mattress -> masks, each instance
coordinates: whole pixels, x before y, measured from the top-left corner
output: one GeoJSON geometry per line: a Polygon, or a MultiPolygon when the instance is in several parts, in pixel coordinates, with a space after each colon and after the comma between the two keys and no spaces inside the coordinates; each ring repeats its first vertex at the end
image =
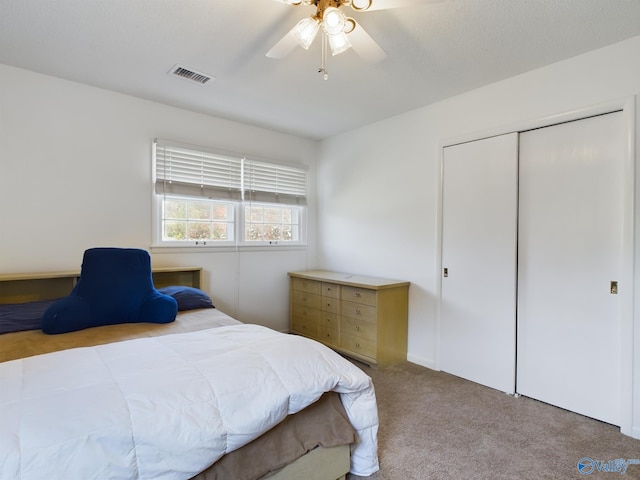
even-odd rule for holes
{"type": "Polygon", "coordinates": [[[183,333],[230,325],[237,325],[242,323],[215,308],[206,308],[179,312],[175,321],[167,324],[133,323],[96,327],[60,335],[48,335],[39,330],[20,331],[0,335],[0,362],[6,361],[73,348],[91,346],[138,338],[159,336],[177,333],[183,333]]]}

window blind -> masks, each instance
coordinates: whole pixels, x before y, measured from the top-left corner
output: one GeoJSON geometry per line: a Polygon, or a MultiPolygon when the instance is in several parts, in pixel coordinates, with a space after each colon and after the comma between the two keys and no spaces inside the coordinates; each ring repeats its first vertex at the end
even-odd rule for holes
{"type": "Polygon", "coordinates": [[[156,181],[155,188],[157,194],[172,194],[192,196],[201,196],[218,199],[233,199],[240,200],[242,196],[242,158],[194,149],[178,145],[173,145],[156,140],[154,144],[156,181]]]}
{"type": "Polygon", "coordinates": [[[245,160],[243,173],[243,183],[245,194],[245,199],[253,201],[290,204],[306,204],[306,171],[298,168],[250,160],[245,160]]]}
{"type": "Polygon", "coordinates": [[[306,204],[307,188],[307,174],[306,169],[254,160],[248,160],[240,155],[216,153],[199,148],[170,143],[156,139],[154,143],[155,167],[155,190],[157,194],[171,194],[191,196],[201,196],[218,199],[247,200],[261,202],[292,204],[306,204]]]}

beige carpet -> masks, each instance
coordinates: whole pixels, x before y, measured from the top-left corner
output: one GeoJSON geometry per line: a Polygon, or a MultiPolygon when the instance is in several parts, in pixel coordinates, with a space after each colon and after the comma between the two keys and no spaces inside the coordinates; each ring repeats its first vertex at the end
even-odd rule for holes
{"type": "MultiPolygon", "coordinates": [[[[360,365],[373,379],[378,400],[380,424],[379,433],[379,458],[382,469],[369,480],[472,479],[512,480],[519,479],[640,479],[640,465],[629,464],[626,473],[598,471],[596,463],[591,474],[581,474],[576,465],[584,456],[614,468],[616,459],[640,459],[640,441],[620,434],[619,428],[524,397],[515,398],[506,394],[445,373],[433,371],[408,362],[376,371],[360,365]]],[[[350,474],[349,479],[361,479],[350,474]]]]}

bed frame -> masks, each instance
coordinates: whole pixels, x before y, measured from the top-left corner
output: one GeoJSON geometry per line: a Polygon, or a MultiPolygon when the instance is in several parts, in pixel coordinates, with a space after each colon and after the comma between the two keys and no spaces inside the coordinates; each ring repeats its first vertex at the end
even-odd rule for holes
{"type": "MultiPolygon", "coordinates": [[[[20,303],[60,298],[69,294],[79,279],[80,271],[67,271],[65,272],[29,273],[19,274],[0,274],[0,304],[20,303]]],[[[345,480],[350,468],[350,449],[348,445],[329,448],[318,447],[292,463],[263,477],[264,480],[298,480],[302,478],[306,480],[345,480]]],[[[152,269],[152,275],[155,287],[159,288],[172,285],[178,285],[202,288],[202,267],[166,267],[152,269]]]]}
{"type": "Polygon", "coordinates": [[[350,467],[350,447],[346,445],[328,448],[318,447],[300,458],[294,462],[271,474],[265,476],[260,480],[298,480],[302,479],[309,480],[345,480],[350,467]]]}
{"type": "MultiPolygon", "coordinates": [[[[31,273],[17,274],[0,274],[0,304],[19,303],[60,298],[69,294],[81,275],[79,271],[68,271],[64,272],[31,273]]],[[[178,285],[202,288],[202,267],[167,267],[152,269],[152,275],[155,287],[160,288],[171,285],[178,285]]]]}

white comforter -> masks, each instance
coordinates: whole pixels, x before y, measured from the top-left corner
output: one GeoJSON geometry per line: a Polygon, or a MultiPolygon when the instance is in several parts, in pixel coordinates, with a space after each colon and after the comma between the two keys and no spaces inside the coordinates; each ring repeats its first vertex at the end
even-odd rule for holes
{"type": "Polygon", "coordinates": [[[367,476],[378,470],[377,451],[377,408],[373,386],[369,377],[342,357],[316,342],[253,325],[237,325],[183,334],[140,339],[86,348],[80,348],[0,363],[0,479],[11,479],[186,479],[205,469],[223,455],[249,442],[282,420],[286,415],[298,412],[316,400],[326,391],[339,391],[348,415],[359,436],[359,442],[352,449],[351,473],[367,476]]]}

